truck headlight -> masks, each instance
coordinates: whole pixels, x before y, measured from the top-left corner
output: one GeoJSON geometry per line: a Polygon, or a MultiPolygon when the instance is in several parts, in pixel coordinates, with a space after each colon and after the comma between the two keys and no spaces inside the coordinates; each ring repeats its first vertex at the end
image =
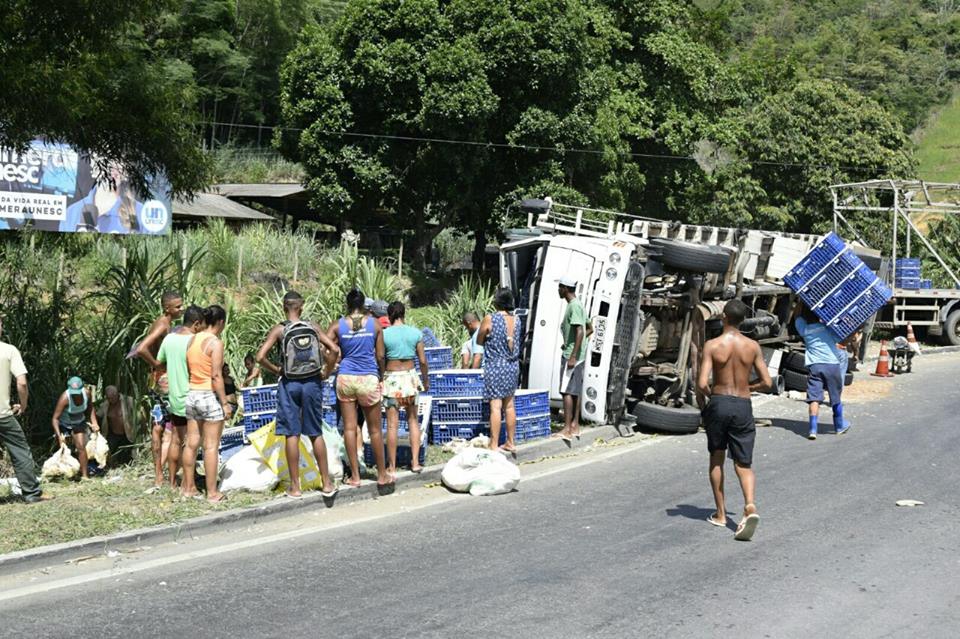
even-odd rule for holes
{"type": "Polygon", "coordinates": [[[610,254],[608,261],[610,264],[615,265],[619,264],[621,261],[621,255],[615,252],[610,254]]]}
{"type": "Polygon", "coordinates": [[[596,412],[596,407],[595,403],[591,401],[588,401],[583,404],[587,413],[591,413],[592,414],[596,412]]]}
{"type": "Polygon", "coordinates": [[[606,276],[608,280],[614,280],[617,278],[618,272],[616,268],[611,267],[606,270],[606,276]]]}
{"type": "Polygon", "coordinates": [[[589,399],[596,399],[597,397],[597,393],[596,389],[592,387],[588,387],[586,391],[586,394],[589,399]]]}

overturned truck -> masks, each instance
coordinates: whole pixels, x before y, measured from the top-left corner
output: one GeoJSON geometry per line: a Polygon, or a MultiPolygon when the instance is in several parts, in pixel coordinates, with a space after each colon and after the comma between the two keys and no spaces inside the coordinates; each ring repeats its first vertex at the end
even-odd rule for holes
{"type": "Polygon", "coordinates": [[[525,335],[521,366],[524,385],[550,389],[551,401],[559,405],[561,324],[566,302],[557,295],[557,280],[566,275],[578,282],[576,292],[593,324],[585,364],[581,420],[629,427],[635,425],[676,433],[695,432],[701,423],[695,382],[703,343],[722,332],[721,315],[724,302],[737,296],[752,310],[741,330],[761,344],[775,384],[774,393],[802,385],[802,347],[790,332],[789,322],[795,295],[783,283],[782,278],[823,236],[683,224],[559,204],[546,200],[526,200],[521,204],[528,214],[528,228],[523,237],[506,242],[500,249],[500,284],[513,290],[525,335]]]}

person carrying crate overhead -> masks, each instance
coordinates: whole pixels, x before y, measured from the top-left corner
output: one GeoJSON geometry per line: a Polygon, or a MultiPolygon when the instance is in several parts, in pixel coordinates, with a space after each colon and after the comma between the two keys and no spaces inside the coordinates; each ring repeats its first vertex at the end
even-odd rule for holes
{"type": "Polygon", "coordinates": [[[809,307],[799,301],[794,309],[796,333],[804,340],[805,350],[805,364],[809,370],[806,400],[809,406],[809,426],[808,439],[815,440],[818,434],[819,405],[824,399],[824,389],[829,393],[836,435],[845,434],[852,425],[844,419],[841,399],[847,362],[846,353],[841,353],[837,346],[838,338],[819,318],[809,307]]]}
{"type": "Polygon", "coordinates": [[[304,299],[298,292],[288,291],[283,298],[283,305],[287,320],[272,327],[256,354],[256,360],[265,370],[278,376],[277,399],[276,434],[285,437],[285,452],[290,478],[290,484],[286,494],[293,499],[302,497],[300,481],[300,435],[305,435],[310,439],[323,481],[321,493],[324,497],[332,497],[337,493],[328,468],[326,447],[322,435],[322,380],[330,374],[339,356],[339,349],[318,324],[302,318],[304,299]],[[281,366],[269,360],[270,350],[279,345],[281,366]]]}

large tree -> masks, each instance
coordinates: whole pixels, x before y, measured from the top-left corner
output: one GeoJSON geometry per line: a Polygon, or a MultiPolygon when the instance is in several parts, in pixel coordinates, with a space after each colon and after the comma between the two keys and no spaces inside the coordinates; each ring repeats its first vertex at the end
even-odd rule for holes
{"type": "Polygon", "coordinates": [[[209,171],[193,127],[194,88],[189,71],[182,63],[159,54],[155,45],[168,2],[164,0],[128,0],[120,3],[101,0],[63,0],[55,2],[11,0],[4,5],[0,33],[0,147],[22,148],[33,138],[41,136],[68,143],[81,150],[95,154],[101,161],[121,161],[137,181],[153,173],[166,173],[175,192],[191,192],[204,186],[209,171]]]}
{"type": "Polygon", "coordinates": [[[630,136],[646,135],[644,101],[611,64],[611,56],[627,42],[604,6],[577,0],[502,1],[498,0],[361,0],[349,4],[340,19],[329,28],[314,30],[290,56],[281,74],[284,123],[298,132],[284,139],[283,149],[307,168],[314,207],[348,216],[362,215],[379,206],[395,211],[405,226],[417,229],[415,239],[424,240],[425,210],[439,211],[443,221],[475,232],[477,262],[488,234],[499,229],[504,196],[562,185],[593,201],[622,207],[642,189],[642,176],[627,155],[630,136]]]}

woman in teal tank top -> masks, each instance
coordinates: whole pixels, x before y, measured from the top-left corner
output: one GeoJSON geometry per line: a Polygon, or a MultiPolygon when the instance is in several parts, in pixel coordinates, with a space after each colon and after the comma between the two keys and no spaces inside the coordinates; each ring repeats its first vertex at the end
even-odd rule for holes
{"type": "Polygon", "coordinates": [[[386,359],[386,367],[383,386],[384,403],[387,419],[387,472],[395,478],[400,408],[405,410],[409,433],[411,452],[411,471],[419,474],[422,470],[419,459],[421,433],[419,428],[417,401],[419,392],[429,390],[428,366],[426,361],[421,331],[414,327],[405,325],[405,305],[397,300],[388,306],[388,315],[391,325],[383,331],[386,359]],[[420,361],[420,374],[415,371],[414,359],[420,361]]]}
{"type": "Polygon", "coordinates": [[[60,446],[66,446],[66,436],[72,436],[72,440],[77,452],[77,458],[80,464],[81,478],[88,478],[88,460],[85,448],[88,425],[96,434],[100,430],[93,402],[80,377],[74,376],[67,381],[67,390],[62,393],[57,402],[52,418],[52,426],[60,446]]]}

